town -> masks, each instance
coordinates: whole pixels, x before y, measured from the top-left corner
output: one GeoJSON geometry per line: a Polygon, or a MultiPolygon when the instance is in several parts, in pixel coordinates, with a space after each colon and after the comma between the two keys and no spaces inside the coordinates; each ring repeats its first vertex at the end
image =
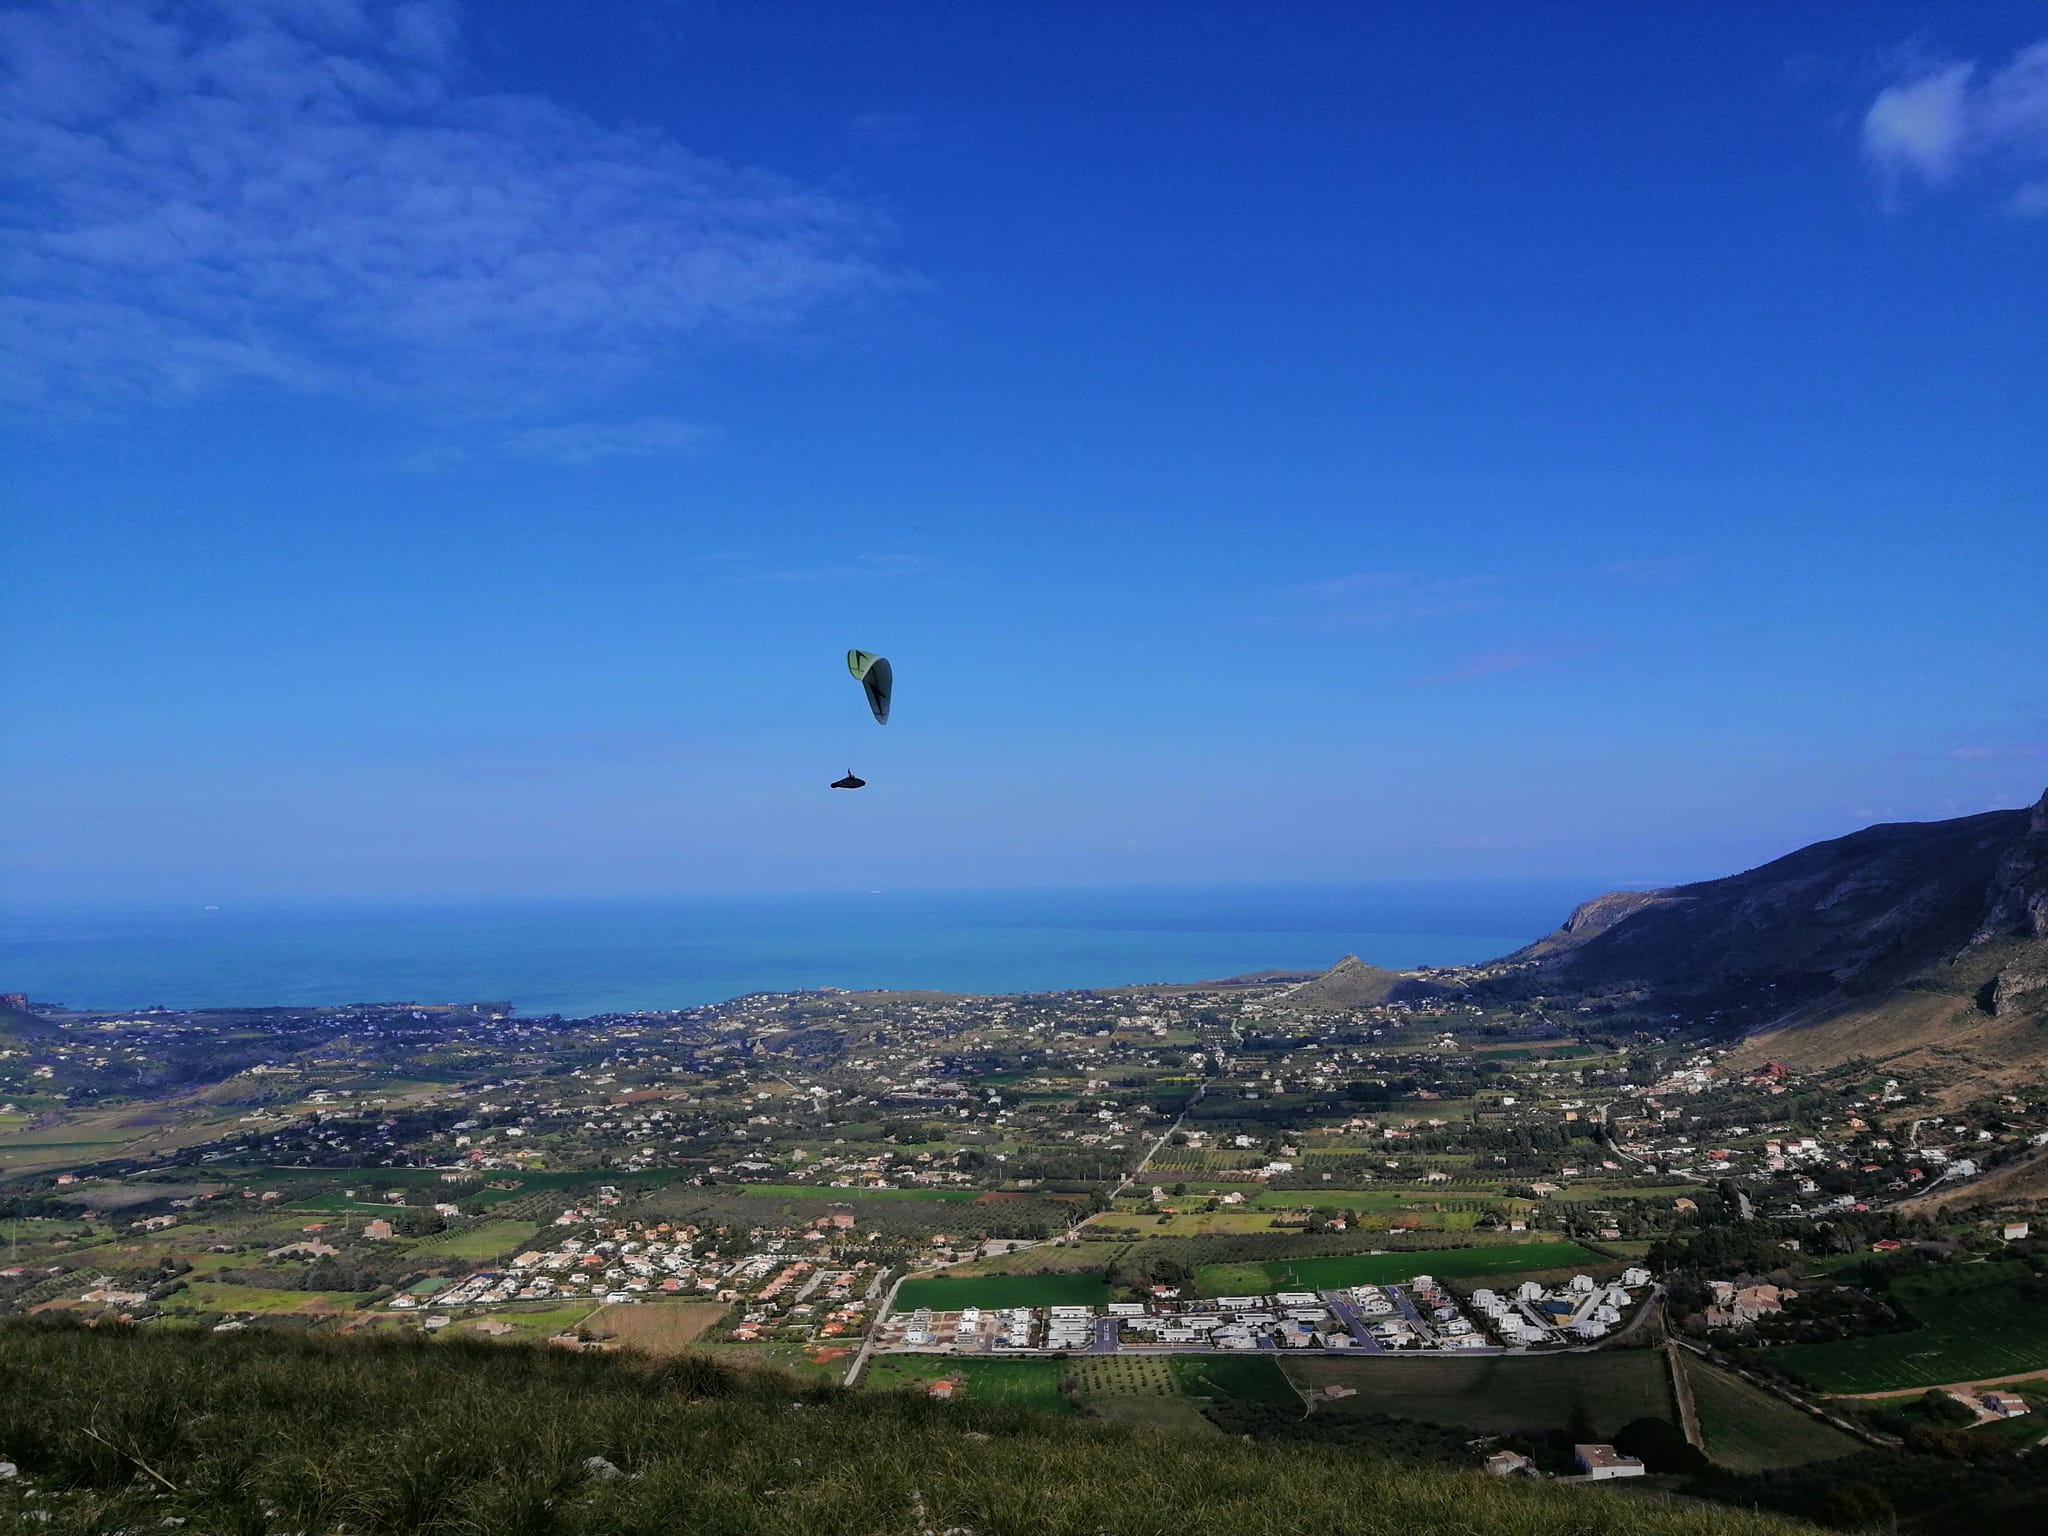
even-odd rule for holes
{"type": "Polygon", "coordinates": [[[1310,1009],[1289,980],[1006,997],[814,992],[751,996],[713,1007],[578,1020],[522,1017],[508,1004],[92,1015],[16,997],[0,1059],[0,1309],[153,1327],[470,1337],[586,1351],[699,1352],[853,1386],[1292,1435],[1257,1404],[1279,1392],[1325,1434],[1375,1434],[1432,1456],[1429,1425],[1467,1424],[1488,1470],[1589,1479],[1652,1474],[1688,1454],[1744,1470],[1805,1466],[1898,1443],[1929,1387],[1982,1431],[2027,1421],[2030,1372],[2048,1367],[2048,1315],[2031,1297],[2048,1258],[2021,1208],[1973,1207],[1969,1193],[2048,1143],[2048,1098],[2007,1091],[1959,1097],[1940,1082],[1855,1067],[1816,1073],[1712,1041],[1707,1019],[1608,1024],[1572,1005],[1461,1002],[1455,969],[1427,1000],[1310,1009]],[[1760,1415],[1784,1431],[1768,1448],[1746,1440],[1760,1415]],[[1933,1331],[1944,1352],[1906,1347],[1933,1331]]]}

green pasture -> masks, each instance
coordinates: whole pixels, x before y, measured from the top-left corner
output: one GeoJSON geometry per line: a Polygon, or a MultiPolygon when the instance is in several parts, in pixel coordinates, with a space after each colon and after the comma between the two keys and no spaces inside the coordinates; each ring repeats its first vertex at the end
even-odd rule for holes
{"type": "Polygon", "coordinates": [[[1066,1363],[1055,1359],[942,1359],[929,1356],[881,1356],[871,1360],[859,1384],[870,1390],[924,1390],[939,1379],[965,1383],[957,1395],[973,1402],[1001,1404],[1056,1414],[1075,1415],[1080,1407],[1059,1390],[1066,1363]]]}
{"type": "Polygon", "coordinates": [[[1300,1397],[1274,1357],[1262,1355],[1176,1355],[1167,1358],[1178,1388],[1189,1397],[1222,1398],[1299,1407],[1300,1397]]]}
{"type": "Polygon", "coordinates": [[[478,1262],[510,1256],[528,1245],[535,1235],[534,1224],[508,1221],[487,1221],[477,1226],[447,1230],[416,1241],[411,1250],[412,1256],[425,1260],[443,1257],[478,1262]]]}
{"type": "Polygon", "coordinates": [[[1600,1435],[1610,1435],[1637,1417],[1674,1418],[1671,1391],[1663,1353],[1651,1349],[1526,1356],[1378,1358],[1298,1357],[1281,1362],[1288,1379],[1305,1391],[1341,1385],[1356,1394],[1317,1403],[1315,1413],[1379,1413],[1490,1433],[1534,1433],[1567,1428],[1582,1408],[1600,1435]]]}
{"type": "Polygon", "coordinates": [[[2048,1307],[2028,1299],[2015,1285],[1996,1284],[1944,1295],[1907,1298],[1903,1304],[1922,1326],[1909,1332],[1820,1343],[1784,1345],[1772,1348],[1766,1356],[1773,1365],[1794,1373],[1829,1393],[1858,1394],[1903,1390],[2012,1375],[2048,1367],[2048,1307]]]}
{"type": "Polygon", "coordinates": [[[1080,1270],[1101,1270],[1121,1245],[1045,1243],[979,1259],[949,1268],[946,1272],[955,1278],[1001,1275],[1030,1275],[1041,1271],[1068,1272],[1080,1270]]]}
{"type": "Polygon", "coordinates": [[[481,1338],[507,1342],[537,1342],[558,1334],[574,1330],[593,1316],[598,1307],[593,1303],[585,1301],[565,1305],[545,1303],[495,1308],[486,1316],[462,1319],[439,1333],[438,1337],[481,1338]],[[479,1323],[509,1325],[510,1331],[485,1333],[474,1326],[479,1323]]]}
{"type": "Polygon", "coordinates": [[[1110,1298],[1110,1289],[1100,1273],[1070,1272],[1040,1275],[1030,1274],[957,1277],[943,1273],[902,1282],[893,1309],[901,1313],[924,1307],[937,1311],[956,1311],[969,1306],[985,1309],[1066,1305],[1105,1306],[1110,1298]]]}
{"type": "Polygon", "coordinates": [[[360,1292],[335,1293],[277,1289],[202,1281],[192,1283],[164,1303],[164,1310],[171,1312],[209,1311],[262,1313],[333,1312],[354,1310],[362,1298],[360,1292]]]}
{"type": "Polygon", "coordinates": [[[1859,1441],[1732,1374],[1688,1358],[1683,1363],[1709,1458],[1717,1465],[1738,1473],[1766,1472],[1853,1454],[1863,1448],[1859,1441]]]}
{"type": "Polygon", "coordinates": [[[780,1183],[747,1183],[715,1187],[733,1189],[749,1195],[826,1202],[899,1199],[948,1202],[974,1202],[988,1191],[968,1188],[908,1188],[868,1189],[780,1183]]]}
{"type": "Polygon", "coordinates": [[[1607,1262],[1575,1243],[1553,1241],[1367,1255],[1346,1255],[1249,1263],[1200,1265],[1195,1272],[1197,1289],[1204,1295],[1258,1294],[1284,1289],[1319,1290],[1365,1284],[1404,1283],[1419,1274],[1453,1278],[1489,1277],[1583,1265],[1590,1270],[1607,1262]]]}
{"type": "Polygon", "coordinates": [[[1215,1435],[1219,1432],[1202,1413],[1200,1404],[1181,1393],[1168,1358],[1123,1355],[1084,1358],[1070,1361],[1062,1383],[1093,1418],[1215,1435]]]}

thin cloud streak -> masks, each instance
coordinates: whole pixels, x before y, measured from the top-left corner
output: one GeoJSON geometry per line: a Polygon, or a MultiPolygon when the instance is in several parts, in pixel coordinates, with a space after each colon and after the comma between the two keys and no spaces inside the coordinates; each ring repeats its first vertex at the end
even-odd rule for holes
{"type": "Polygon", "coordinates": [[[612,459],[670,456],[699,448],[710,435],[704,427],[689,422],[652,418],[625,422],[573,422],[529,429],[510,435],[504,445],[508,453],[575,467],[612,459]]]}
{"type": "Polygon", "coordinates": [[[622,380],[711,339],[796,327],[823,311],[908,286],[875,255],[890,231],[873,210],[772,173],[698,156],[658,132],[616,130],[540,97],[465,93],[458,7],[443,0],[341,0],[275,8],[212,0],[203,4],[52,3],[0,15],[0,175],[13,210],[0,259],[0,397],[48,408],[89,409],[190,397],[245,381],[306,392],[380,391],[472,410],[519,409],[622,380]]]}
{"type": "Polygon", "coordinates": [[[1411,679],[1410,686],[1425,687],[1447,685],[1503,675],[1586,656],[1602,648],[1596,644],[1540,647],[1522,647],[1472,654],[1456,662],[1444,671],[1411,679]]]}
{"type": "Polygon", "coordinates": [[[932,575],[939,569],[926,557],[908,553],[892,554],[863,554],[848,562],[811,567],[784,568],[740,574],[737,579],[744,581],[779,583],[830,582],[875,579],[889,580],[932,575]]]}
{"type": "Polygon", "coordinates": [[[1377,628],[1472,613],[1498,607],[1502,600],[1496,592],[1497,578],[1487,574],[1440,576],[1411,571],[1356,572],[1296,587],[1292,596],[1308,610],[1297,616],[1320,628],[1339,629],[1377,628]]]}
{"type": "Polygon", "coordinates": [[[1471,680],[1523,669],[1553,659],[1558,653],[1535,651],[1500,651],[1471,656],[1442,672],[1412,679],[1412,686],[1434,686],[1471,680]]]}
{"type": "Polygon", "coordinates": [[[1952,747],[1946,755],[1951,759],[1965,761],[2002,761],[2048,759],[2048,745],[1997,745],[1974,744],[1952,747]]]}

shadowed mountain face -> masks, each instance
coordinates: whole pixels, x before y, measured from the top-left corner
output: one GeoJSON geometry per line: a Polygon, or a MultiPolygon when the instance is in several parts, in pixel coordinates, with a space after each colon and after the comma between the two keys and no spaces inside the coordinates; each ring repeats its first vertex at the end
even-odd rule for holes
{"type": "MultiPolygon", "coordinates": [[[[1351,957],[1286,995],[1285,1006],[1312,1012],[1371,1006],[1382,1001],[1460,995],[1485,1004],[1540,997],[1661,1024],[1676,1018],[1716,1034],[1814,1026],[1835,1018],[1844,1028],[1833,1054],[1854,1054],[1877,1042],[1864,1024],[1904,995],[1952,999],[1938,1033],[1960,1048],[1971,1017],[2015,1025],[2048,1018],[2048,793],[2034,807],[1931,823],[1881,825],[1807,847],[1739,875],[1664,890],[1610,893],[1581,905],[1557,931],[1460,983],[1437,975],[1382,972],[1351,957]]],[[[2014,1036],[2004,1042],[2008,1057],[2033,1060],[2048,1044],[2014,1036]]],[[[1926,1041],[1930,1030],[1895,1009],[1888,1027],[1926,1041]]]]}
{"type": "Polygon", "coordinates": [[[2033,809],[1995,812],[1943,822],[1881,825],[1811,846],[1742,874],[1655,892],[1610,894],[1585,904],[1556,932],[1508,959],[1533,963],[1474,990],[1499,996],[1566,995],[1718,1012],[1729,1024],[1760,1024],[1822,999],[1854,1000],[1951,964],[1978,946],[2012,954],[1986,992],[2048,1003],[2048,994],[2028,984],[2048,966],[2048,795],[2033,809]]]}

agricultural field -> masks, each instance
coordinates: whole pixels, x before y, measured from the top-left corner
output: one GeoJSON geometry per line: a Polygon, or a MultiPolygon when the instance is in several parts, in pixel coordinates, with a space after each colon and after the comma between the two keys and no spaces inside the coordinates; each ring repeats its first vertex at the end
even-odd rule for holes
{"type": "Polygon", "coordinates": [[[923,1306],[938,1311],[957,1311],[964,1307],[999,1308],[1074,1305],[1105,1306],[1110,1299],[1110,1289],[1101,1274],[1087,1272],[956,1277],[944,1273],[903,1282],[897,1294],[894,1309],[903,1313],[923,1306]]]}
{"type": "Polygon", "coordinates": [[[1897,1391],[1992,1378],[2048,1368],[2048,1307],[2027,1299],[2014,1284],[1997,1284],[1935,1296],[1901,1296],[1906,1307],[1923,1326],[1913,1331],[1823,1343],[1783,1345],[1769,1350],[1768,1361],[1809,1381],[1824,1392],[1849,1395],[1897,1391]]]}
{"type": "Polygon", "coordinates": [[[1062,1384],[1091,1416],[1120,1422],[1214,1434],[1218,1431],[1201,1412],[1200,1404],[1181,1393],[1169,1360],[1161,1357],[1107,1356],[1070,1360],[1062,1384]]]}
{"type": "Polygon", "coordinates": [[[588,1302],[562,1306],[538,1306],[529,1310],[518,1307],[495,1308],[489,1316],[462,1321],[442,1331],[442,1336],[491,1338],[506,1342],[539,1342],[557,1334],[574,1331],[590,1318],[594,1309],[588,1302]]]}
{"type": "Polygon", "coordinates": [[[655,1302],[603,1306],[593,1313],[581,1326],[595,1337],[608,1337],[622,1345],[658,1355],[682,1353],[716,1325],[731,1309],[716,1302],[655,1302]]]}
{"type": "Polygon", "coordinates": [[[1077,1415],[1081,1408],[1059,1390],[1067,1362],[1050,1359],[989,1360],[972,1358],[943,1360],[930,1357],[882,1357],[870,1361],[860,1384],[870,1390],[925,1390],[935,1381],[950,1380],[956,1383],[955,1393],[962,1399],[985,1403],[995,1403],[1056,1414],[1077,1415]]]}
{"type": "Polygon", "coordinates": [[[1864,1448],[1857,1440],[1730,1373],[1690,1358],[1681,1360],[1692,1393],[1708,1457],[1718,1466],[1737,1473],[1767,1472],[1850,1455],[1864,1448]]]}
{"type": "Polygon", "coordinates": [[[1610,1435],[1637,1417],[1673,1418],[1674,1410],[1664,1355],[1651,1349],[1520,1357],[1355,1359],[1337,1357],[1289,1358],[1281,1364],[1290,1381],[1305,1392],[1339,1385],[1356,1394],[1316,1405],[1317,1414],[1380,1413],[1489,1433],[1533,1433],[1566,1428],[1582,1408],[1600,1435],[1610,1435]]]}
{"type": "Polygon", "coordinates": [[[1133,1209],[1122,1209],[1096,1214],[1088,1223],[1089,1230],[1138,1237],[1189,1237],[1268,1231],[1274,1228],[1274,1212],[1242,1207],[1212,1212],[1189,1210],[1166,1216],[1149,1215],[1133,1209]]]}
{"type": "Polygon", "coordinates": [[[1076,1244],[1039,1244],[949,1267],[947,1273],[957,1279],[991,1275],[1029,1275],[1047,1272],[1102,1271],[1126,1245],[1118,1243],[1076,1244]]]}
{"type": "Polygon", "coordinates": [[[1404,1282],[1419,1274],[1457,1278],[1490,1277],[1582,1265],[1589,1270],[1613,1266],[1575,1243],[1558,1241],[1379,1254],[1345,1255],[1252,1263],[1200,1265],[1195,1271],[1197,1290],[1204,1295],[1256,1294],[1282,1289],[1315,1289],[1404,1282]]]}
{"type": "Polygon", "coordinates": [[[840,1188],[830,1186],[768,1183],[747,1183],[730,1186],[740,1193],[765,1197],[830,1202],[884,1200],[911,1200],[933,1202],[971,1203],[981,1199],[988,1192],[971,1188],[898,1188],[876,1189],[840,1188]]]}
{"type": "Polygon", "coordinates": [[[1283,1371],[1278,1359],[1262,1356],[1218,1355],[1175,1355],[1167,1358],[1181,1392],[1197,1398],[1224,1398],[1297,1407],[1302,1399],[1283,1371]]]}
{"type": "Polygon", "coordinates": [[[264,1313],[329,1312],[355,1310],[362,1298],[358,1293],[325,1292],[277,1289],[202,1281],[192,1283],[164,1303],[165,1312],[172,1314],[200,1311],[264,1313]]]}
{"type": "Polygon", "coordinates": [[[511,1256],[527,1246],[535,1239],[536,1229],[530,1222],[487,1221],[477,1226],[453,1229],[417,1240],[410,1251],[425,1261],[445,1257],[475,1262],[482,1262],[511,1256]]]}

